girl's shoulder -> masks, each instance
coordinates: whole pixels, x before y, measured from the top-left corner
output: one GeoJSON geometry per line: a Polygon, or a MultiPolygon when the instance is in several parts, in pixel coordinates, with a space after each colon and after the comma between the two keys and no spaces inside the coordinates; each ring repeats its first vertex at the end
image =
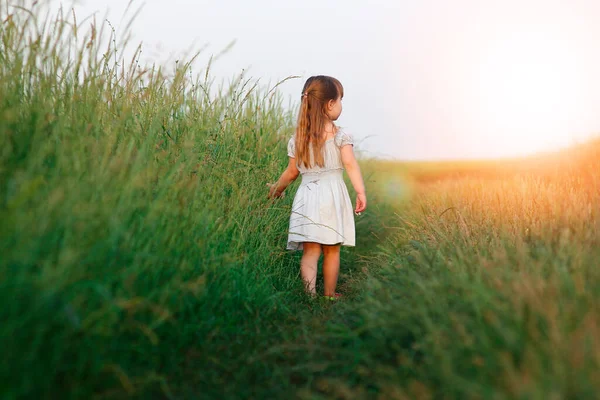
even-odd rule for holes
{"type": "Polygon", "coordinates": [[[339,128],[336,134],[335,133],[334,141],[337,146],[340,147],[347,145],[354,145],[354,140],[353,135],[349,133],[343,128],[339,128]]]}
{"type": "Polygon", "coordinates": [[[295,158],[295,135],[292,135],[288,142],[287,147],[288,156],[294,158],[295,158]]]}

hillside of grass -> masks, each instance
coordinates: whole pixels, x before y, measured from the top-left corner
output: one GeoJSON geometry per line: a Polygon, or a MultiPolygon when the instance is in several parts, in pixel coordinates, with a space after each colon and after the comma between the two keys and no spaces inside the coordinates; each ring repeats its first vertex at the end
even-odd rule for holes
{"type": "Polygon", "coordinates": [[[419,161],[383,160],[371,160],[371,169],[392,177],[401,177],[412,183],[433,183],[450,179],[476,178],[486,180],[499,180],[525,174],[551,179],[561,175],[566,171],[583,172],[591,168],[585,168],[582,164],[591,162],[600,155],[600,136],[596,136],[588,141],[559,150],[542,152],[528,156],[493,159],[470,160],[419,161]]]}
{"type": "MultiPolygon", "coordinates": [[[[256,88],[255,81],[242,76],[220,91],[211,86],[210,75],[189,76],[189,63],[179,62],[173,72],[162,68],[145,69],[124,60],[111,35],[107,48],[100,48],[99,27],[92,28],[80,47],[74,48],[75,26],[59,17],[45,21],[34,11],[13,8],[2,20],[0,35],[0,234],[0,294],[2,303],[0,333],[4,359],[0,370],[2,398],[106,398],[157,393],[165,397],[174,390],[169,375],[180,378],[195,369],[195,381],[217,393],[225,377],[265,347],[260,336],[277,337],[281,322],[290,319],[290,313],[302,299],[297,280],[296,259],[284,252],[290,198],[275,205],[266,200],[265,183],[279,172],[285,151],[284,138],[291,134],[292,120],[275,91],[256,88]],[[45,31],[34,29],[45,24],[45,31]]],[[[256,379],[267,372],[256,369],[247,379],[256,379]]]]}
{"type": "Polygon", "coordinates": [[[275,87],[263,87],[242,74],[219,90],[207,69],[196,75],[190,73],[191,60],[164,67],[145,67],[124,59],[111,30],[94,25],[87,30],[58,15],[46,19],[35,9],[3,8],[0,12],[0,312],[3,361],[0,367],[1,398],[96,399],[146,398],[185,399],[299,398],[303,399],[564,398],[593,398],[598,391],[600,354],[599,334],[600,252],[600,146],[590,143],[585,153],[562,153],[564,164],[532,168],[494,164],[494,179],[477,173],[486,166],[471,165],[468,172],[449,165],[413,165],[362,159],[370,207],[357,221],[357,248],[343,248],[340,289],[346,295],[343,302],[310,301],[303,293],[299,273],[299,254],[284,251],[294,185],[283,200],[267,200],[266,183],[275,180],[286,164],[285,144],[293,130],[295,115],[284,107],[275,87]]]}

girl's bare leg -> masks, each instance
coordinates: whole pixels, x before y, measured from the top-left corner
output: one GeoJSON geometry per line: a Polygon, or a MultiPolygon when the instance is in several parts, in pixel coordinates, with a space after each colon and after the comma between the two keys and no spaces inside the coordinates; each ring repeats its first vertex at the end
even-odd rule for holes
{"type": "Polygon", "coordinates": [[[339,274],[340,262],[340,245],[322,245],[324,256],[323,268],[324,286],[324,296],[334,296],[339,274]]]}
{"type": "Polygon", "coordinates": [[[307,292],[312,295],[316,294],[316,284],[318,261],[321,254],[321,244],[310,242],[303,242],[303,253],[301,261],[301,273],[307,292]]]}

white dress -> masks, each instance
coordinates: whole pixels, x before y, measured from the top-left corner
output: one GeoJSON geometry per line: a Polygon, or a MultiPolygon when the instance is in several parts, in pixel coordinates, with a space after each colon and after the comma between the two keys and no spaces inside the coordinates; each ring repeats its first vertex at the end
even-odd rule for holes
{"type": "MultiPolygon", "coordinates": [[[[304,166],[298,166],[302,179],[294,199],[291,213],[287,249],[292,250],[301,250],[304,242],[313,242],[330,245],[339,244],[346,246],[355,246],[355,228],[353,208],[343,176],[343,168],[340,150],[344,145],[353,145],[353,140],[351,136],[340,129],[333,138],[326,141],[323,148],[324,168],[314,165],[311,169],[304,166]]],[[[295,158],[295,136],[288,141],[288,156],[295,158]]]]}

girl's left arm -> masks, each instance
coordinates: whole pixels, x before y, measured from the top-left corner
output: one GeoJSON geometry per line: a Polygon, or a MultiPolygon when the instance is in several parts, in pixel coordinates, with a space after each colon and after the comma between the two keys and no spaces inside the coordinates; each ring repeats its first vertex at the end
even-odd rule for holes
{"type": "Polygon", "coordinates": [[[296,159],[292,157],[289,158],[289,163],[286,169],[275,184],[266,184],[270,187],[269,196],[271,198],[277,198],[282,197],[282,194],[287,187],[299,176],[299,171],[296,164],[296,159]]]}

